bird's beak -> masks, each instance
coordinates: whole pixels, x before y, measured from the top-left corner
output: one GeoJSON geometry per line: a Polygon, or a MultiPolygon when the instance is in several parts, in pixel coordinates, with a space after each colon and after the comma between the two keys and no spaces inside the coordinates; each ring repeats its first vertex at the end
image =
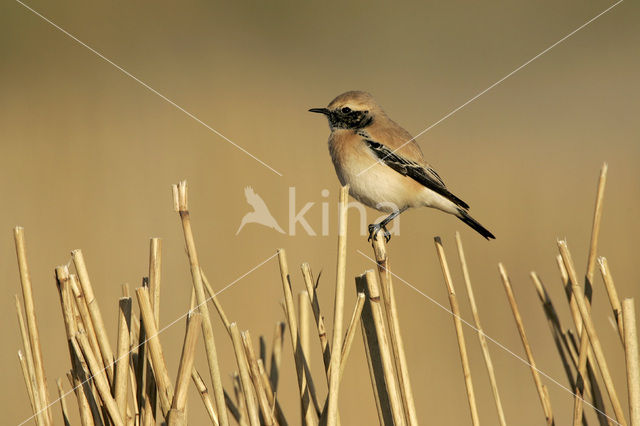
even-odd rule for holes
{"type": "Polygon", "coordinates": [[[308,110],[309,112],[320,113],[325,115],[329,115],[329,110],[326,108],[313,108],[308,110]]]}

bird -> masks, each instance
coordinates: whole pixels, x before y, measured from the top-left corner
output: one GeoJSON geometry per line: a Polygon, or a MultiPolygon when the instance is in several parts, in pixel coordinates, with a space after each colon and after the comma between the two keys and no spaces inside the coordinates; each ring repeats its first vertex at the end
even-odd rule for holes
{"type": "Polygon", "coordinates": [[[324,108],[312,108],[308,111],[327,116],[331,133],[328,140],[329,150],[339,181],[343,186],[349,184],[349,194],[362,203],[377,210],[390,214],[380,222],[369,225],[369,240],[377,238],[378,231],[382,230],[387,243],[391,237],[385,225],[409,208],[430,207],[455,216],[488,240],[495,239],[494,235],[469,214],[469,205],[450,191],[438,173],[426,162],[422,151],[409,132],[390,118],[369,92],[349,91],[339,95],[324,108]]]}
{"type": "Polygon", "coordinates": [[[248,223],[258,223],[276,230],[281,233],[285,233],[272,215],[263,199],[254,191],[252,187],[249,186],[245,188],[245,197],[248,204],[252,206],[254,210],[244,215],[241,221],[241,223],[236,233],[237,236],[243,227],[248,223]]]}

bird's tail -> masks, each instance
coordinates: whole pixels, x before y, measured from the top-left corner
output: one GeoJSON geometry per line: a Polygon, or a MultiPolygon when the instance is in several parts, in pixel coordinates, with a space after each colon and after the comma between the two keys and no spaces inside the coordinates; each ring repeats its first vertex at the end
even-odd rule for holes
{"type": "Polygon", "coordinates": [[[495,239],[495,236],[488,230],[472,217],[469,214],[466,210],[462,209],[458,209],[458,213],[457,217],[463,222],[472,228],[481,235],[488,240],[491,239],[495,239]]]}

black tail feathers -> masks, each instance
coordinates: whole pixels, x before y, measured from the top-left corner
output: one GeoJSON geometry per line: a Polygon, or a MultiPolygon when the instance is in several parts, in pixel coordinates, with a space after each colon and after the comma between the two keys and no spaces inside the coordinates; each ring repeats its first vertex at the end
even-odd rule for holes
{"type": "Polygon", "coordinates": [[[488,230],[484,227],[477,221],[469,215],[467,211],[463,209],[458,209],[459,214],[458,218],[463,222],[472,228],[488,240],[491,239],[495,239],[495,236],[488,230]]]}

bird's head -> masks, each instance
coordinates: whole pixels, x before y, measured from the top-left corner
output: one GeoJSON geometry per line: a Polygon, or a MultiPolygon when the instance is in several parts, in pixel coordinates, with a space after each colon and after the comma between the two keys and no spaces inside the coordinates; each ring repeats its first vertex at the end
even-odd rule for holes
{"type": "Polygon", "coordinates": [[[376,103],[371,94],[361,91],[350,91],[340,95],[330,102],[326,108],[313,108],[308,111],[326,115],[331,129],[359,129],[364,128],[370,125],[378,114],[384,114],[380,106],[376,103]]]}

